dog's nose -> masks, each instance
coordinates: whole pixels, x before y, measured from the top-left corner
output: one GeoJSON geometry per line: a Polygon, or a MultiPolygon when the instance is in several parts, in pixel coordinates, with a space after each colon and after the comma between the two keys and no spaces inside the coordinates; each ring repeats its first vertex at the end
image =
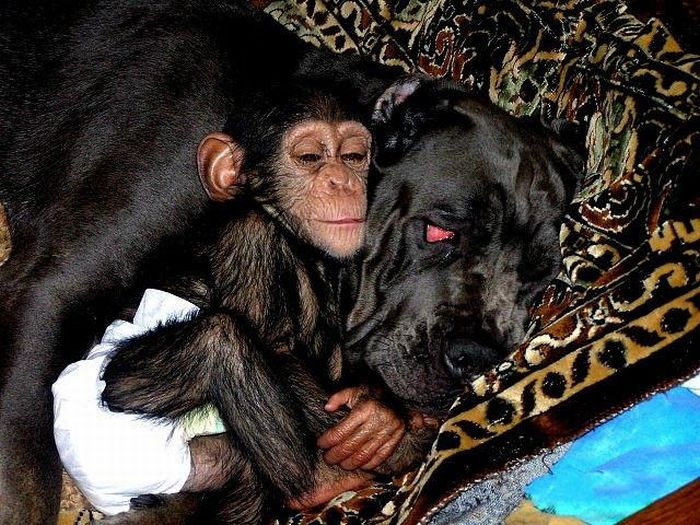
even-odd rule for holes
{"type": "Polygon", "coordinates": [[[472,340],[460,339],[449,342],[444,353],[444,360],[448,373],[455,379],[462,381],[466,381],[471,380],[486,371],[489,367],[497,362],[499,358],[499,352],[490,346],[472,340]]]}

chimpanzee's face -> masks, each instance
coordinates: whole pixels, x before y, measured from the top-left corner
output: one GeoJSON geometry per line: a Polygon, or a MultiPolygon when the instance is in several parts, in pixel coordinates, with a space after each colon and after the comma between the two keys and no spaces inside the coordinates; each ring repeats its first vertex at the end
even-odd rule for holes
{"type": "Polygon", "coordinates": [[[371,140],[370,132],[360,123],[353,121],[336,122],[320,120],[306,120],[294,126],[283,135],[282,150],[277,169],[277,180],[281,188],[280,194],[285,196],[280,204],[294,222],[297,231],[309,242],[334,257],[341,258],[350,256],[360,248],[363,238],[367,200],[366,192],[371,140]]]}
{"type": "Polygon", "coordinates": [[[235,139],[225,133],[213,133],[207,136],[199,146],[197,158],[200,179],[211,200],[226,201],[253,188],[256,199],[300,238],[336,258],[349,257],[359,249],[363,239],[367,201],[367,179],[372,135],[361,123],[350,120],[333,120],[305,119],[294,124],[282,134],[279,148],[266,169],[245,168],[246,151],[235,139]]]}

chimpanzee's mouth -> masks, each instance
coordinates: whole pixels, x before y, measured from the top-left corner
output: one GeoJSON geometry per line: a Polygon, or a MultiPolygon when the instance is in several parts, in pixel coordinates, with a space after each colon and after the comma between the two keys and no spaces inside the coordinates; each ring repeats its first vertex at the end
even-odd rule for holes
{"type": "Polygon", "coordinates": [[[365,219],[361,218],[340,218],[342,219],[328,220],[320,220],[318,221],[326,224],[342,226],[343,225],[357,225],[365,223],[365,219]]]}

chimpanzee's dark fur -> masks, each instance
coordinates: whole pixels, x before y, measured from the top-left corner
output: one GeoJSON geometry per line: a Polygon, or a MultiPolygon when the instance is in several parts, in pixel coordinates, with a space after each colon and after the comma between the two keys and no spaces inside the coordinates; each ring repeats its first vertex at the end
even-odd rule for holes
{"type": "MultiPolygon", "coordinates": [[[[341,345],[344,325],[339,274],[342,264],[301,239],[286,224],[284,202],[278,200],[285,188],[274,162],[282,148],[282,134],[288,128],[322,112],[337,121],[359,120],[363,112],[356,102],[342,101],[315,84],[293,96],[289,86],[283,107],[266,108],[268,134],[257,144],[248,138],[243,172],[254,179],[230,205],[229,220],[223,228],[209,258],[210,300],[195,318],[167,325],[120,345],[105,370],[103,399],[112,410],[142,413],[175,418],[211,402],[217,407],[226,425],[235,453],[228,486],[201,505],[202,512],[192,519],[197,523],[260,524],[263,514],[314,489],[319,478],[319,466],[324,464],[315,439],[339,421],[344,412],[329,414],[323,407],[330,394],[339,389],[342,370],[341,345]]],[[[394,470],[416,460],[415,438],[409,432],[386,467],[394,470]]],[[[240,117],[234,114],[230,122],[240,128],[240,117]]],[[[235,131],[225,130],[229,136],[238,136],[235,131]]]]}
{"type": "Polygon", "coordinates": [[[321,60],[315,51],[250,7],[248,1],[198,0],[3,0],[0,9],[0,199],[6,203],[12,226],[15,253],[0,271],[0,524],[50,524],[56,520],[61,470],[53,443],[50,385],[64,364],[79,357],[88,348],[96,328],[104,325],[145,282],[162,261],[183,261],[185,251],[181,248],[164,257],[175,241],[186,236],[206,208],[207,199],[196,178],[193,152],[206,131],[221,128],[229,112],[263,86],[284,82],[291,76],[326,75],[348,81],[340,84],[366,101],[383,88],[383,82],[369,82],[364,66],[337,58],[321,60]]]}
{"type": "Polygon", "coordinates": [[[202,507],[216,516],[198,517],[196,523],[260,523],[262,512],[311,488],[319,455],[315,439],[338,420],[322,408],[337,377],[331,377],[331,370],[338,371],[337,362],[342,325],[338,308],[337,269],[302,242],[287,233],[258,206],[237,201],[233,204],[244,212],[224,229],[212,258],[212,302],[194,319],[167,325],[121,346],[105,370],[106,387],[102,398],[112,410],[127,410],[174,418],[212,401],[228,427],[234,446],[242,450],[241,463],[232,469],[230,485],[216,504],[210,500],[202,507]]]}

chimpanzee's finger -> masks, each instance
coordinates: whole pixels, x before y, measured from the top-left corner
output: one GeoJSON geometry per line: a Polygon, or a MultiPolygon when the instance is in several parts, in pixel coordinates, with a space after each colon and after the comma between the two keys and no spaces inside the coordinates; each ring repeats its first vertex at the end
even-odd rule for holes
{"type": "Polygon", "coordinates": [[[330,465],[338,465],[347,470],[352,470],[344,467],[342,464],[359,451],[363,449],[372,440],[372,436],[366,432],[358,431],[353,434],[341,443],[327,450],[322,454],[325,462],[330,465]]]}
{"type": "Polygon", "coordinates": [[[329,449],[347,440],[355,431],[359,427],[365,423],[371,415],[371,408],[361,405],[353,410],[336,425],[325,432],[317,439],[317,446],[322,449],[329,449]]]}
{"type": "Polygon", "coordinates": [[[405,426],[404,422],[390,410],[380,404],[368,402],[364,405],[369,411],[369,416],[362,426],[355,429],[354,433],[337,446],[327,450],[323,457],[347,470],[353,470],[370,461],[379,448],[385,443],[390,440],[396,431],[404,432],[405,426]]]}
{"type": "Polygon", "coordinates": [[[354,389],[350,388],[345,388],[334,394],[330,397],[324,407],[325,410],[332,412],[336,410],[342,406],[349,406],[353,399],[354,389]]]}
{"type": "MultiPolygon", "coordinates": [[[[339,463],[340,467],[346,470],[355,470],[372,461],[380,449],[387,443],[391,444],[394,439],[396,434],[403,435],[403,425],[383,429],[379,432],[370,434],[370,439],[362,444],[350,457],[339,463]]],[[[393,450],[393,446],[388,454],[377,463],[380,464],[387,459],[393,450]]]]}
{"type": "Polygon", "coordinates": [[[369,461],[359,466],[362,470],[374,470],[384,463],[392,455],[405,433],[405,427],[400,427],[390,436],[389,440],[385,441],[375,452],[369,461]]]}

